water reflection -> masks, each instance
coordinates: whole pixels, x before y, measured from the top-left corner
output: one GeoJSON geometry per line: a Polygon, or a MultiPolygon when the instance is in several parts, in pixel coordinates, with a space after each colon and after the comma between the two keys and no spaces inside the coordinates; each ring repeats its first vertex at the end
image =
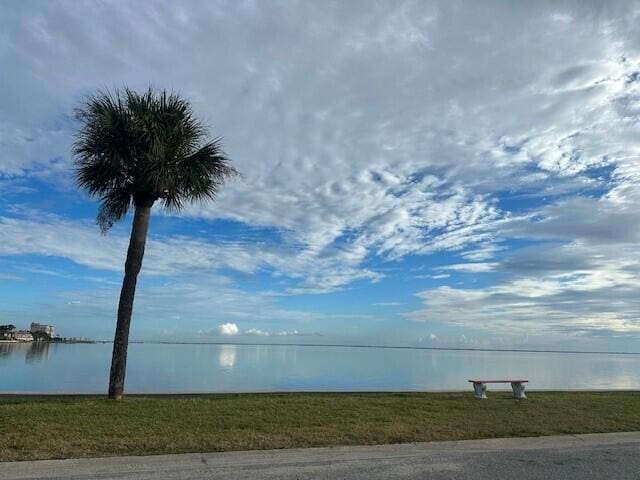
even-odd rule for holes
{"type": "Polygon", "coordinates": [[[14,349],[14,345],[17,345],[13,343],[4,342],[0,342],[0,357],[7,357],[12,354],[12,352],[14,349]]]}
{"type": "Polygon", "coordinates": [[[237,345],[221,345],[220,350],[218,354],[218,363],[221,368],[228,369],[233,369],[236,359],[236,353],[237,345]]]}
{"type": "Polygon", "coordinates": [[[0,342],[0,357],[7,357],[18,354],[24,354],[25,363],[40,362],[48,359],[50,349],[52,344],[49,342],[37,342],[0,342]]]}
{"type": "Polygon", "coordinates": [[[40,362],[48,359],[51,346],[51,343],[47,342],[42,342],[31,342],[30,347],[26,352],[25,356],[25,360],[27,363],[36,362],[40,362]]]}

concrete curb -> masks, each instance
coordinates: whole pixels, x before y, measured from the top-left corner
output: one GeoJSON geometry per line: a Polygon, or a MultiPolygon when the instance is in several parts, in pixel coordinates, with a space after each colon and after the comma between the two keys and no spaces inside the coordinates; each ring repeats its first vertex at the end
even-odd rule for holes
{"type": "Polygon", "coordinates": [[[226,452],[216,453],[195,453],[168,455],[91,458],[0,463],[0,480],[106,478],[124,478],[131,479],[164,478],[168,479],[215,478],[216,474],[223,478],[259,478],[286,478],[287,471],[294,474],[294,478],[304,478],[298,471],[333,469],[340,468],[346,471],[353,469],[355,476],[344,476],[340,478],[366,478],[358,476],[366,465],[379,464],[400,466],[418,464],[425,468],[449,471],[452,465],[459,465],[464,458],[486,457],[510,452],[516,455],[533,454],[538,457],[546,452],[585,452],[593,449],[610,450],[618,445],[638,452],[640,459],[640,432],[616,433],[455,441],[366,446],[348,446],[321,448],[226,452]],[[261,474],[275,471],[283,477],[261,474]]]}

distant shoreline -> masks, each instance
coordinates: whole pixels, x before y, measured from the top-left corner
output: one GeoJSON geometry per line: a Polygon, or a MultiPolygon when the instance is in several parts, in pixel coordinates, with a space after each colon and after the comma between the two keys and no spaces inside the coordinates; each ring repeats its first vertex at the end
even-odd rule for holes
{"type": "Polygon", "coordinates": [[[48,340],[25,340],[5,339],[1,339],[0,343],[8,343],[15,344],[13,343],[26,344],[83,344],[108,343],[113,343],[111,342],[89,340],[78,340],[66,339],[54,340],[56,339],[48,340]]]}
{"type": "MultiPolygon", "coordinates": [[[[255,346],[316,347],[345,348],[392,349],[413,350],[459,351],[482,352],[528,353],[550,353],[573,354],[591,354],[614,355],[640,355],[640,352],[606,351],[555,350],[553,349],[515,349],[444,347],[399,346],[379,345],[345,344],[324,344],[302,343],[268,343],[246,342],[207,342],[185,341],[155,341],[137,340],[135,341],[130,341],[129,344],[153,344],[176,345],[222,345],[255,346]]],[[[104,340],[91,341],[91,343],[98,343],[102,344],[113,343],[112,341],[104,340]]]]}
{"type": "MultiPolygon", "coordinates": [[[[245,346],[270,346],[293,347],[317,347],[340,348],[385,349],[414,350],[445,351],[492,352],[515,353],[544,353],[577,354],[620,355],[629,355],[633,356],[640,355],[640,352],[608,351],[573,350],[539,349],[512,349],[457,347],[433,347],[411,346],[376,345],[350,344],[324,344],[302,343],[277,343],[239,342],[212,342],[178,341],[137,340],[128,342],[131,344],[187,345],[222,345],[245,346]]],[[[107,344],[114,342],[110,340],[49,340],[29,341],[7,340],[2,339],[0,343],[24,343],[28,344],[35,343],[70,344],[107,344]]]]}

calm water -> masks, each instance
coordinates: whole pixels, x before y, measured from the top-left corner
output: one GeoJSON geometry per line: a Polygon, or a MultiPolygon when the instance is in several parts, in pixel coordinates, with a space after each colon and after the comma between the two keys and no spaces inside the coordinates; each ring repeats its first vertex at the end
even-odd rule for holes
{"type": "MultiPolygon", "coordinates": [[[[524,377],[530,380],[530,389],[640,389],[640,355],[451,351],[310,346],[196,345],[131,344],[129,350],[126,390],[131,393],[283,391],[305,390],[310,391],[444,390],[470,389],[467,379],[475,377],[524,377]]],[[[39,392],[96,393],[105,392],[112,346],[108,344],[33,344],[0,344],[0,392],[39,392]]]]}

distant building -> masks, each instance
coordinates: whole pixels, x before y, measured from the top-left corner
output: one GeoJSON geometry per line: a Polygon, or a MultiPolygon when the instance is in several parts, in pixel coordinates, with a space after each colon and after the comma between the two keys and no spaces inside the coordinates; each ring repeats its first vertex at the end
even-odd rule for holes
{"type": "Polygon", "coordinates": [[[24,330],[16,330],[13,335],[13,339],[23,342],[32,342],[34,339],[32,333],[28,331],[24,330]]]}
{"type": "Polygon", "coordinates": [[[51,337],[53,337],[55,332],[54,326],[50,325],[41,324],[36,322],[32,322],[30,328],[30,332],[33,333],[44,333],[50,336],[51,337]]]}

